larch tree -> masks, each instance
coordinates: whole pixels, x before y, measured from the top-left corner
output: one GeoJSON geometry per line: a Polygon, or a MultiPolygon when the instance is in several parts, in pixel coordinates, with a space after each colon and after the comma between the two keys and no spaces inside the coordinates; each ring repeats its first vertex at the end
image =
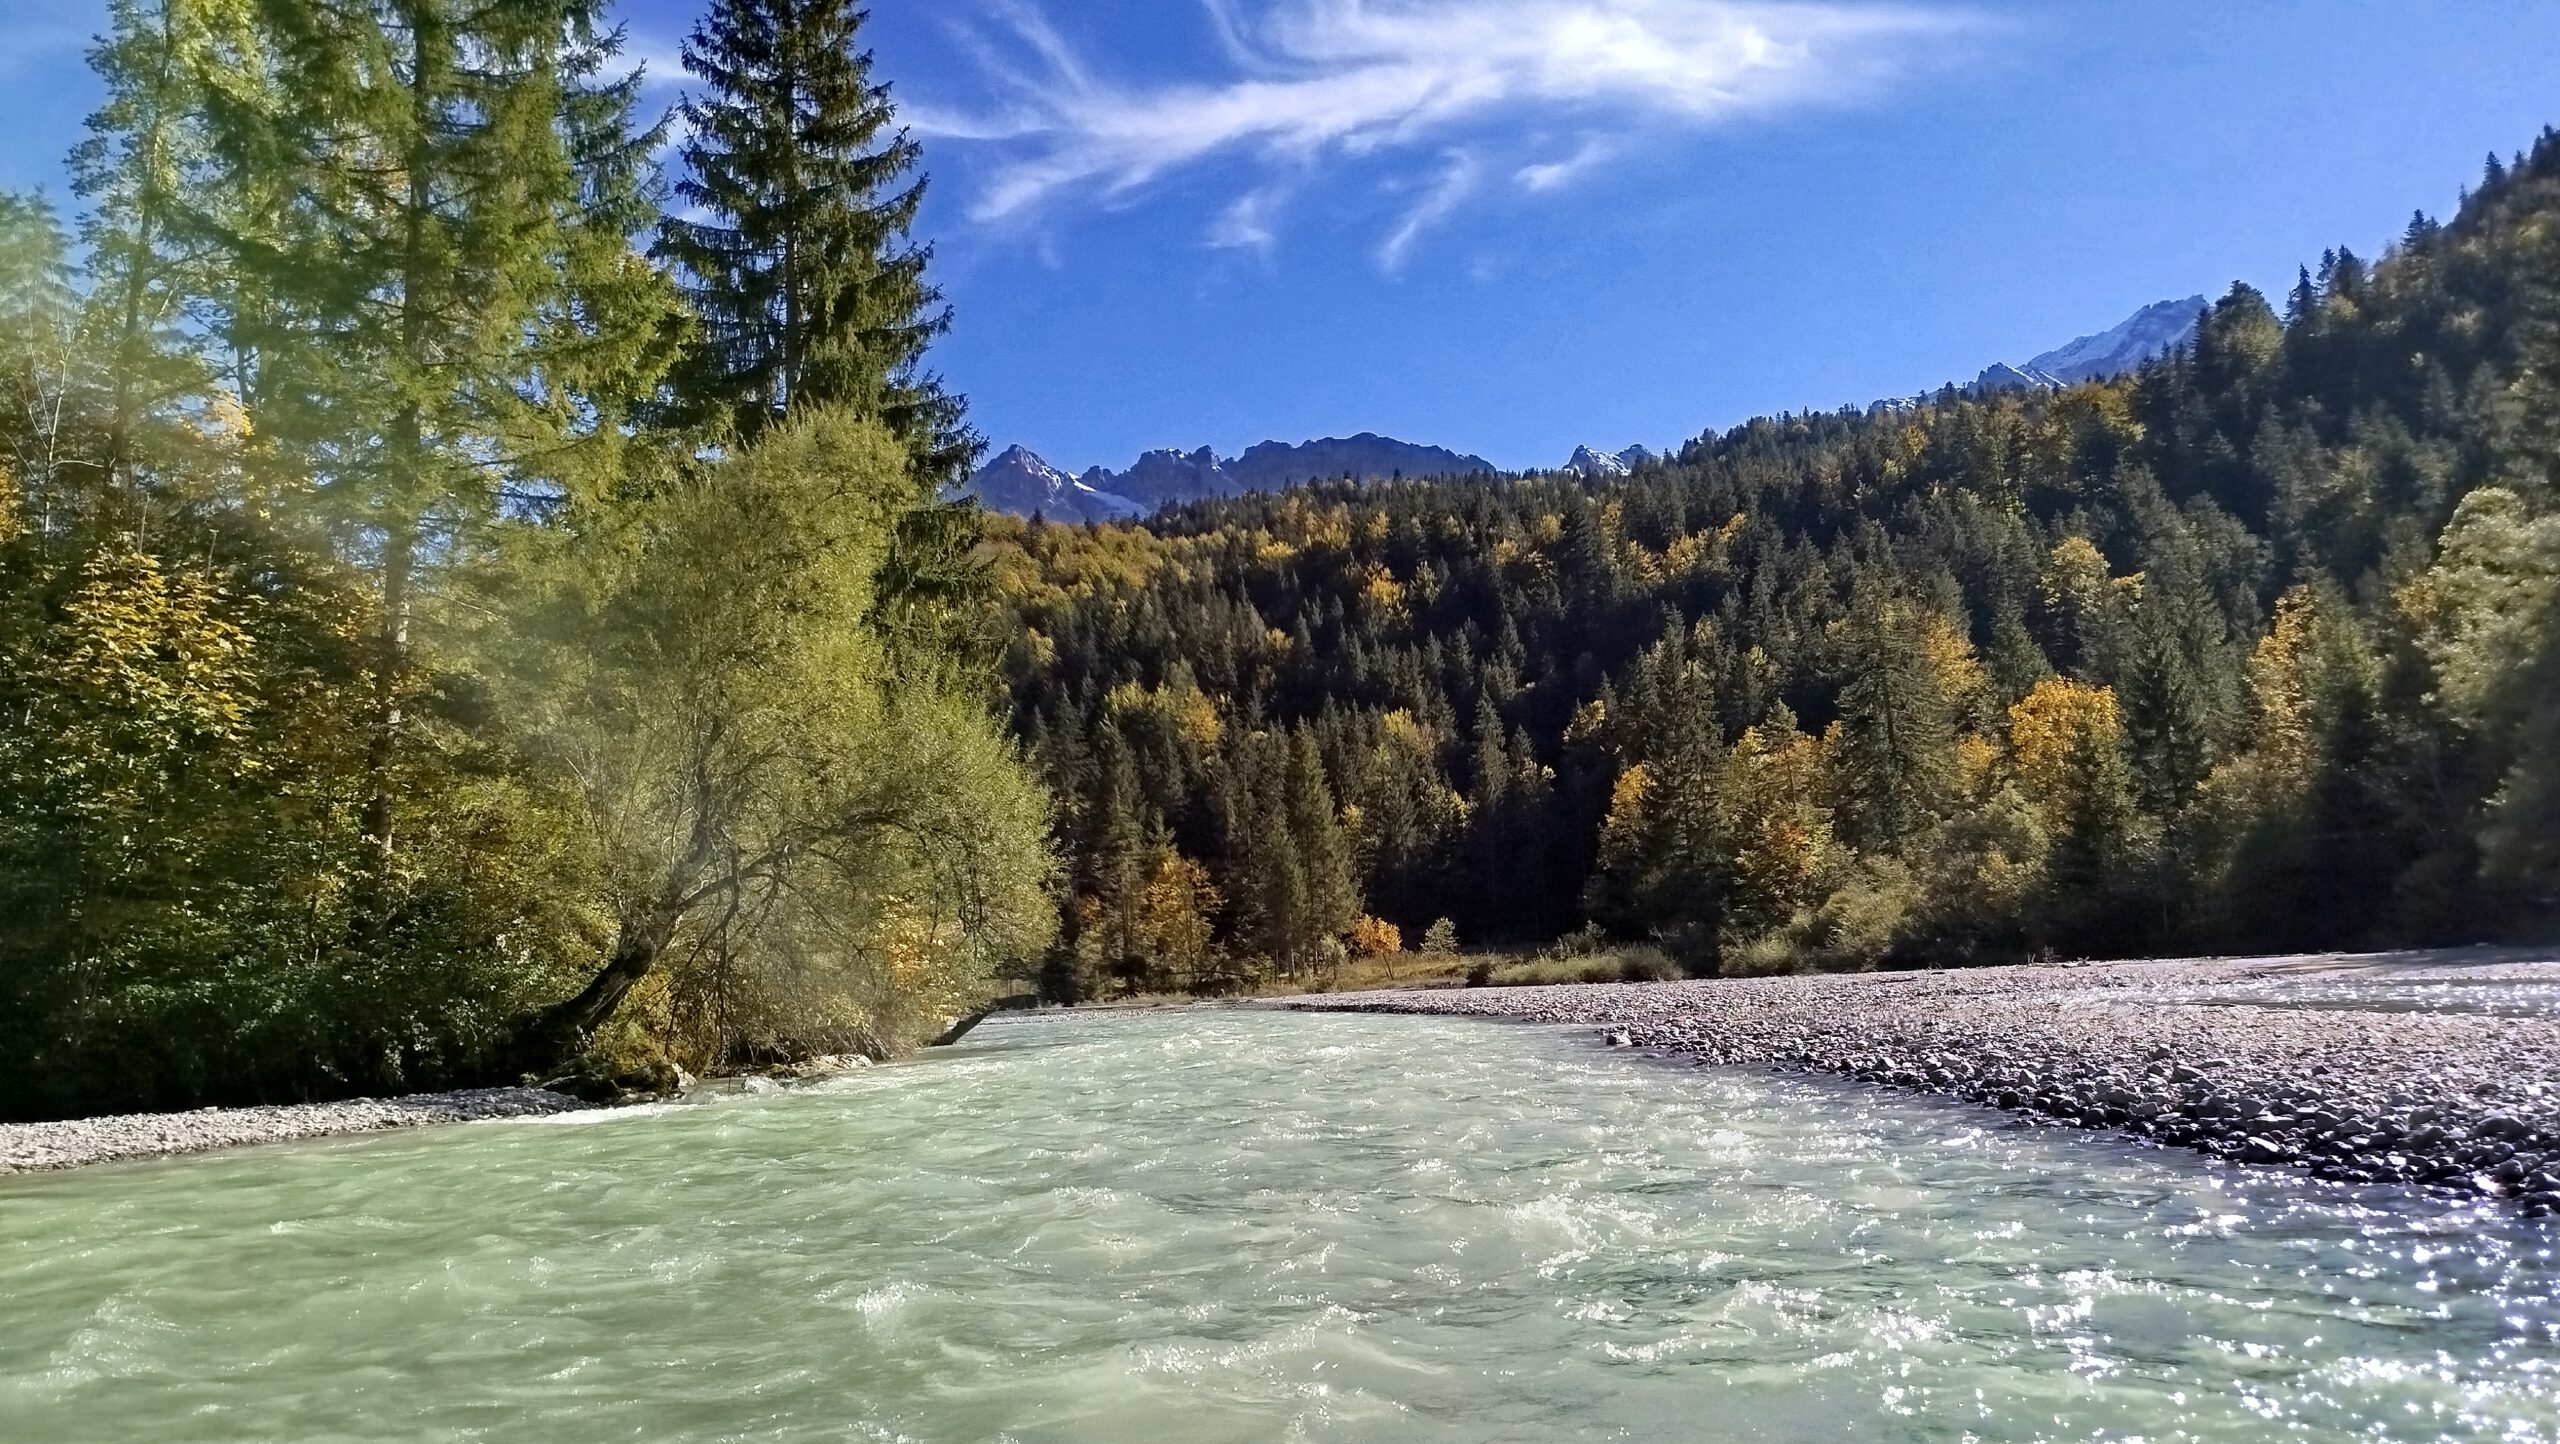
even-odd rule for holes
{"type": "Polygon", "coordinates": [[[70,161],[76,190],[90,206],[83,230],[91,279],[91,343],[107,373],[102,466],[111,484],[130,483],[150,417],[208,401],[213,375],[196,315],[209,298],[236,292],[243,281],[226,242],[252,222],[240,207],[251,198],[224,182],[216,145],[219,116],[270,108],[276,103],[266,43],[249,0],[110,0],[108,29],[89,56],[107,94],[70,161]]]}
{"type": "Polygon", "coordinates": [[[258,12],[272,53],[274,106],[228,108],[216,139],[224,166],[283,202],[258,235],[230,237],[256,310],[232,310],[220,321],[233,352],[257,357],[247,397],[253,426],[313,488],[377,583],[369,784],[362,831],[388,879],[415,683],[412,628],[437,571],[472,558],[479,529],[510,506],[542,506],[612,486],[632,403],[654,387],[671,298],[631,245],[657,212],[648,159],[657,137],[633,124],[638,76],[612,71],[622,41],[597,0],[366,0],[346,5],[266,5],[258,12]]]}
{"type": "Polygon", "coordinates": [[[54,210],[41,196],[0,192],[0,468],[18,514],[14,526],[44,538],[59,529],[62,511],[77,504],[69,473],[84,465],[84,450],[66,433],[77,430],[88,407],[78,343],[78,299],[69,262],[69,241],[54,210]]]}

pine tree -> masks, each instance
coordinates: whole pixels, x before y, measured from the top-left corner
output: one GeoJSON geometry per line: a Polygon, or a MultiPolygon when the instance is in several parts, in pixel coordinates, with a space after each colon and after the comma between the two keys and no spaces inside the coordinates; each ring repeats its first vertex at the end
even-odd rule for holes
{"type": "Polygon", "coordinates": [[[2144,801],[2155,815],[2167,816],[2186,803],[2213,766],[2215,740],[2209,693],[2197,662],[2184,645],[2165,601],[2145,605],[2136,623],[2123,694],[2123,725],[2144,801]]]}
{"type": "Polygon", "coordinates": [[[1352,868],[1352,859],[1313,732],[1301,729],[1290,739],[1285,786],[1287,844],[1298,859],[1303,889],[1302,911],[1292,941],[1292,951],[1311,962],[1323,954],[1325,944],[1346,934],[1361,914],[1362,901],[1352,868]]]}
{"type": "Polygon", "coordinates": [[[1841,784],[1864,843],[1890,851],[1910,842],[1938,817],[1953,786],[1953,706],[1944,681],[1933,668],[1926,630],[1907,602],[1871,598],[1861,603],[1845,629],[1847,677],[1839,698],[1845,729],[1838,760],[1841,784]]]}
{"type": "Polygon", "coordinates": [[[1661,697],[1648,723],[1648,757],[1620,776],[1601,830],[1599,854],[1585,894],[1593,916],[1624,933],[1664,937],[1696,964],[1711,960],[1726,903],[1721,851],[1727,813],[1723,789],[1726,755],[1707,679],[1695,664],[1677,664],[1677,670],[1661,681],[1661,697]]]}
{"type": "Polygon", "coordinates": [[[1306,929],[1308,894],[1305,866],[1290,834],[1287,786],[1288,746],[1284,739],[1265,732],[1253,738],[1247,754],[1245,834],[1241,851],[1238,933],[1248,946],[1282,974],[1297,976],[1301,962],[1300,943],[1306,929]]]}
{"type": "Polygon", "coordinates": [[[1089,837],[1083,850],[1089,872],[1077,942],[1085,960],[1098,970],[1126,977],[1134,963],[1143,963],[1142,913],[1151,857],[1150,834],[1155,831],[1124,736],[1116,725],[1106,719],[1094,742],[1101,770],[1089,837]]]}
{"type": "Polygon", "coordinates": [[[700,330],[677,377],[677,413],[721,425],[748,439],[793,407],[833,403],[879,419],[906,442],[927,494],[960,477],[977,445],[962,425],[960,401],[920,368],[925,349],[949,324],[939,293],[925,278],[930,249],[908,240],[923,194],[919,145],[896,124],[888,86],[872,80],[870,54],[858,48],[865,15],[854,0],[717,0],[683,45],[683,65],[705,86],[681,105],[688,128],[677,195],[700,214],[668,218],[660,230],[656,254],[678,267],[700,330]]]}

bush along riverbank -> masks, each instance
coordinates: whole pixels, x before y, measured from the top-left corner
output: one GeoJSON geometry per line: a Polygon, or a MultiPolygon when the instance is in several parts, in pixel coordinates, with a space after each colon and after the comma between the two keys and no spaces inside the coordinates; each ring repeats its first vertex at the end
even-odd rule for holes
{"type": "Polygon", "coordinates": [[[1822,1073],[1999,1107],[2036,1118],[2116,1132],[2245,1164],[2296,1166],[2338,1181],[2424,1185],[2513,1202],[2532,1214],[2560,1214],[2560,955],[2430,953],[2343,958],[2169,962],[1688,982],[1387,992],[1284,1000],[1285,1008],[1467,1015],[1599,1026],[1607,1042],[1712,1064],[1822,1073]]]}

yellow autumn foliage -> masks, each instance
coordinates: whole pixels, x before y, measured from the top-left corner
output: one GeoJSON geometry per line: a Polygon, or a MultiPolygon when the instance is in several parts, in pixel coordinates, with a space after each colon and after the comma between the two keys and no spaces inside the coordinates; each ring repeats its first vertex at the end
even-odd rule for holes
{"type": "Polygon", "coordinates": [[[1354,922],[1348,940],[1352,955],[1362,958],[1384,958],[1398,956],[1403,950],[1400,931],[1393,923],[1364,914],[1354,922]]]}
{"type": "Polygon", "coordinates": [[[2066,795],[2073,786],[2079,759],[2095,748],[2111,749],[2122,745],[2123,727],[2113,689],[2060,678],[2043,679],[2009,711],[2011,749],[2021,783],[2032,801],[2043,807],[2066,795]]]}
{"type": "Polygon", "coordinates": [[[1216,703],[1195,687],[1177,686],[1150,689],[1131,681],[1115,686],[1106,698],[1106,708],[1121,721],[1144,720],[1154,722],[1192,747],[1203,750],[1214,749],[1224,736],[1224,722],[1216,703]]]}

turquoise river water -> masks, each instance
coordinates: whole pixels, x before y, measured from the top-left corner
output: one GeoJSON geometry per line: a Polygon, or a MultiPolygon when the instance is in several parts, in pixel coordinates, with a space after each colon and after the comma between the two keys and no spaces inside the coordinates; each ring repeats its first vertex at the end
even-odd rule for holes
{"type": "Polygon", "coordinates": [[[1573,1031],[1471,1021],[1206,1011],[994,1021],[950,1053],[781,1094],[387,1135],[0,1181],[0,1441],[390,1440],[589,1441],[1834,1441],[2553,1440],[2560,1433],[2560,1228],[2488,1209],[2211,1165],[1933,1101],[1630,1058],[1573,1031]]]}

